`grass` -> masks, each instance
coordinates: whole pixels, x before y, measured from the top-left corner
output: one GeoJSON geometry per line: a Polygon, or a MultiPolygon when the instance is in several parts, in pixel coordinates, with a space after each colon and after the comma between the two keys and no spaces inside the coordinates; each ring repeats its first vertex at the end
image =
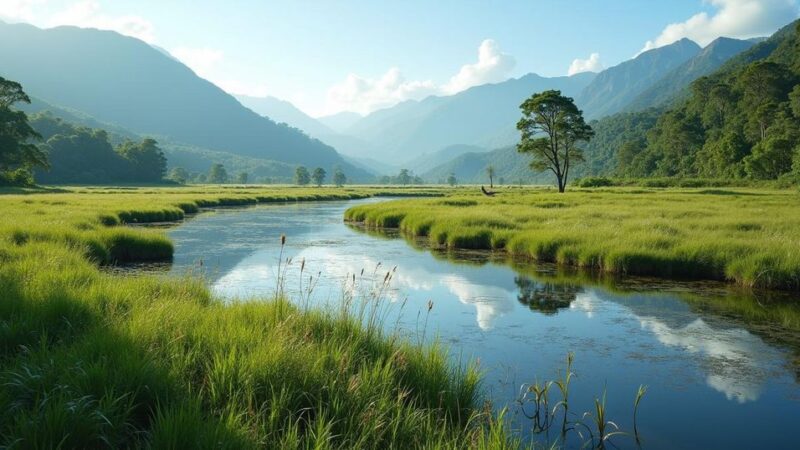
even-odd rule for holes
{"type": "Polygon", "coordinates": [[[375,228],[399,228],[407,237],[426,237],[431,245],[442,248],[496,250],[518,257],[612,273],[678,278],[725,280],[744,286],[800,291],[800,196],[796,190],[736,189],[655,189],[607,188],[592,190],[574,189],[564,195],[547,190],[503,190],[495,197],[461,193],[434,199],[410,199],[356,206],[345,212],[345,220],[375,228]]]}
{"type": "Polygon", "coordinates": [[[381,332],[379,326],[351,314],[298,308],[280,297],[262,302],[224,303],[212,296],[200,280],[114,275],[99,270],[98,264],[171,257],[172,245],[159,230],[118,226],[123,223],[176,220],[205,206],[368,196],[379,189],[338,190],[292,189],[204,189],[196,192],[193,188],[99,189],[82,188],[60,193],[26,193],[0,196],[0,421],[0,446],[7,448],[412,448],[517,448],[519,444],[505,428],[507,423],[480,408],[480,376],[473,365],[452,365],[444,349],[437,344],[415,345],[381,332]]]}

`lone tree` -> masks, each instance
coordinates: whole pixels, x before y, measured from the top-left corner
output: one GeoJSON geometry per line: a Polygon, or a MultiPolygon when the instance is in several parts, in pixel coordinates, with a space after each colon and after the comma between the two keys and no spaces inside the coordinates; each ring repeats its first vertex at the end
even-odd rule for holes
{"type": "Polygon", "coordinates": [[[343,171],[338,167],[336,167],[334,171],[333,180],[334,185],[338,187],[342,187],[347,181],[347,178],[343,171]]]}
{"type": "Polygon", "coordinates": [[[317,187],[321,187],[326,177],[326,172],[323,168],[318,167],[314,171],[311,176],[314,182],[317,187]]]}
{"type": "Polygon", "coordinates": [[[236,180],[238,184],[246,184],[248,183],[249,175],[247,172],[240,172],[237,176],[236,180]]]}
{"type": "Polygon", "coordinates": [[[523,116],[516,125],[521,134],[521,140],[517,146],[519,152],[533,154],[531,168],[536,171],[551,170],[556,176],[559,192],[564,192],[568,179],[571,164],[583,161],[583,152],[578,146],[581,142],[587,142],[593,137],[594,133],[590,126],[585,123],[582,113],[576,106],[572,98],[564,96],[558,90],[549,90],[531,96],[520,106],[523,116]]]}
{"type": "Polygon", "coordinates": [[[454,174],[455,173],[451,173],[448,177],[447,180],[447,184],[451,186],[455,186],[457,183],[457,179],[454,174]]]}
{"type": "Polygon", "coordinates": [[[294,180],[297,185],[308,185],[310,181],[310,176],[308,170],[303,166],[298,166],[295,171],[294,180]]]}
{"type": "Polygon", "coordinates": [[[486,169],[486,171],[490,181],[490,188],[493,188],[493,178],[495,174],[495,170],[493,166],[494,165],[489,165],[486,169]]]}

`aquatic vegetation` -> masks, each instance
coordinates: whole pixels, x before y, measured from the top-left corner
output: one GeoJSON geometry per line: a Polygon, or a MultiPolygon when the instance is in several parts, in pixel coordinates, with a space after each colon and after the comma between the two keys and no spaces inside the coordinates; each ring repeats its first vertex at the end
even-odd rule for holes
{"type": "Polygon", "coordinates": [[[500,251],[514,256],[611,273],[679,278],[726,280],[748,287],[800,290],[800,212],[800,198],[795,191],[745,189],[709,190],[675,189],[645,191],[622,188],[610,188],[602,191],[576,189],[565,194],[539,189],[505,189],[491,199],[477,193],[455,195],[445,199],[410,199],[355,206],[345,212],[345,220],[371,227],[395,227],[408,237],[426,237],[432,246],[453,249],[480,249],[500,251]]]}

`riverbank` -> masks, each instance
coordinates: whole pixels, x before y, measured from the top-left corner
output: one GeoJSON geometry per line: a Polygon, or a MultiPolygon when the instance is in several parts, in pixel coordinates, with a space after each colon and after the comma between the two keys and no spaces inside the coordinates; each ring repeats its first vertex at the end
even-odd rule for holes
{"type": "Polygon", "coordinates": [[[452,366],[443,347],[413,345],[384,333],[353,315],[299,309],[282,299],[226,305],[212,296],[200,280],[114,275],[99,271],[98,264],[170,258],[173,245],[160,230],[118,226],[122,224],[178,220],[207,206],[367,197],[386,189],[243,189],[195,190],[191,188],[99,189],[84,188],[63,193],[0,195],[0,352],[0,440],[3,446],[85,448],[90,447],[313,448],[490,448],[517,447],[499,422],[481,408],[480,376],[474,366],[452,366]]]}
{"type": "Polygon", "coordinates": [[[788,290],[800,290],[800,195],[793,190],[737,189],[649,189],[610,188],[593,190],[574,189],[564,195],[545,190],[502,190],[494,197],[464,193],[437,199],[411,199],[357,206],[346,211],[345,220],[375,228],[398,228],[406,237],[427,238],[431,245],[442,248],[493,250],[520,257],[618,274],[731,281],[743,286],[788,290]]]}

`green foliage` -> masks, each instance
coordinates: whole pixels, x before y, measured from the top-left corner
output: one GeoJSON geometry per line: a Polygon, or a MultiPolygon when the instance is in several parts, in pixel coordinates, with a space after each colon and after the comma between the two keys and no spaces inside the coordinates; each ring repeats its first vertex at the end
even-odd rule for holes
{"type": "Polygon", "coordinates": [[[316,168],[315,168],[311,176],[312,179],[315,185],[319,187],[322,185],[326,177],[326,171],[320,167],[316,168]]]}
{"type": "Polygon", "coordinates": [[[613,186],[615,182],[611,179],[606,177],[587,177],[576,180],[575,185],[582,188],[602,187],[613,186]]]}
{"type": "Polygon", "coordinates": [[[333,182],[336,187],[341,187],[345,184],[347,183],[347,178],[341,168],[337,166],[334,169],[333,182]]]}
{"type": "Polygon", "coordinates": [[[236,183],[241,184],[247,184],[248,182],[249,176],[247,172],[241,172],[237,175],[236,179],[236,183]]]}
{"type": "Polygon", "coordinates": [[[454,174],[451,173],[448,177],[447,180],[447,184],[451,186],[455,186],[457,184],[457,180],[454,174]]]}
{"type": "Polygon", "coordinates": [[[212,165],[210,169],[207,177],[205,181],[209,183],[216,184],[224,184],[228,182],[229,177],[226,168],[221,164],[217,163],[212,165]]]}
{"type": "Polygon", "coordinates": [[[189,179],[190,175],[186,169],[179,167],[175,167],[170,170],[167,178],[171,180],[181,184],[185,184],[189,179]]]}
{"type": "Polygon", "coordinates": [[[619,175],[632,176],[665,176],[727,178],[778,179],[791,172],[800,139],[800,69],[797,62],[800,58],[800,38],[796,30],[788,29],[778,33],[768,41],[755,46],[741,58],[725,66],[723,70],[708,77],[702,77],[692,84],[689,98],[658,118],[657,122],[647,134],[647,146],[617,147],[620,167],[619,175]]]}
{"type": "Polygon", "coordinates": [[[48,162],[46,156],[33,141],[42,138],[29,123],[27,115],[23,112],[12,109],[14,103],[30,103],[30,99],[25,93],[20,84],[0,77],[0,184],[30,184],[30,170],[34,167],[48,167],[48,162]]]}
{"type": "Polygon", "coordinates": [[[156,145],[158,144],[154,139],[146,138],[139,143],[130,141],[126,141],[117,148],[117,152],[125,159],[129,162],[130,179],[138,181],[151,182],[156,182],[161,180],[166,173],[166,167],[167,161],[162,150],[156,145]]]}
{"type": "Polygon", "coordinates": [[[551,170],[556,177],[559,192],[564,192],[569,176],[571,165],[583,161],[583,151],[578,145],[591,139],[594,133],[591,127],[584,122],[582,112],[576,107],[572,98],[562,96],[560,91],[548,90],[530,97],[520,106],[523,116],[516,125],[521,134],[521,140],[517,147],[519,153],[529,153],[534,156],[530,167],[536,171],[551,170]]]}
{"type": "Polygon", "coordinates": [[[295,171],[294,180],[295,184],[302,186],[308,185],[310,182],[310,175],[306,167],[302,166],[298,166],[295,171]]]}

